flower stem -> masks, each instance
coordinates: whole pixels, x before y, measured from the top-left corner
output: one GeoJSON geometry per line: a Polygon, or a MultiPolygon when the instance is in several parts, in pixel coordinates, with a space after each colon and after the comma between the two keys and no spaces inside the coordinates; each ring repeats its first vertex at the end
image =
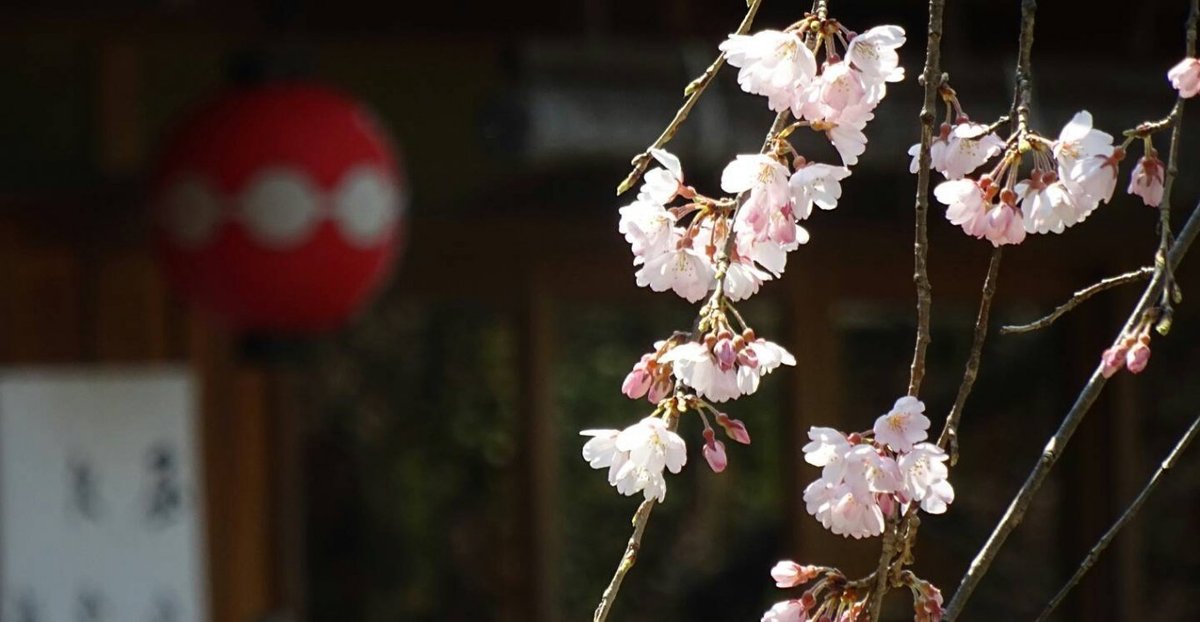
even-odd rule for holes
{"type": "Polygon", "coordinates": [[[1018,325],[1008,325],[1000,328],[1001,335],[1031,332],[1048,326],[1074,308],[1093,296],[1108,289],[1149,278],[1155,271],[1154,267],[1147,266],[1139,269],[1122,274],[1106,278],[1078,291],[1068,300],[1048,315],[1028,324],[1018,325]]]}

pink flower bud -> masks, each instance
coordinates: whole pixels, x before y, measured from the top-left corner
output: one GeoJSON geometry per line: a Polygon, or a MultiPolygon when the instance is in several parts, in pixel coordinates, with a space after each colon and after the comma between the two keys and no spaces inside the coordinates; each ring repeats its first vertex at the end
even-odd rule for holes
{"type": "Polygon", "coordinates": [[[875,494],[877,503],[879,506],[884,516],[890,518],[895,516],[898,508],[895,498],[891,494],[883,493],[875,494]]]}
{"type": "Polygon", "coordinates": [[[1164,192],[1164,172],[1163,163],[1152,152],[1139,160],[1132,172],[1130,182],[1127,191],[1131,194],[1141,197],[1145,205],[1153,207],[1159,206],[1162,200],[1164,192]]]}
{"type": "Polygon", "coordinates": [[[1119,344],[1104,351],[1102,355],[1102,368],[1101,373],[1105,378],[1109,378],[1125,366],[1125,360],[1128,348],[1123,345],[1119,344]]]}
{"type": "Polygon", "coordinates": [[[656,404],[662,401],[672,390],[674,384],[670,376],[664,375],[654,382],[650,387],[647,397],[648,401],[656,404]]]}
{"type": "Polygon", "coordinates": [[[712,470],[717,473],[723,472],[727,465],[727,456],[724,445],[721,441],[715,440],[714,432],[710,429],[704,430],[705,444],[702,450],[703,455],[712,470]]]}
{"type": "Polygon", "coordinates": [[[744,423],[739,420],[730,418],[723,413],[719,413],[716,418],[717,423],[722,427],[728,437],[736,442],[747,445],[751,444],[751,437],[744,423]]]}
{"type": "Polygon", "coordinates": [[[792,561],[785,560],[777,563],[771,570],[771,576],[776,582],[777,587],[784,589],[798,586],[813,580],[817,576],[818,572],[817,568],[813,566],[803,566],[792,561]]]}
{"type": "Polygon", "coordinates": [[[1144,342],[1139,342],[1130,348],[1125,358],[1125,362],[1126,366],[1130,372],[1135,374],[1139,373],[1145,369],[1151,354],[1149,346],[1144,342]]]}
{"type": "Polygon", "coordinates": [[[733,341],[729,338],[720,338],[713,347],[713,352],[719,367],[723,372],[732,369],[738,357],[733,345],[733,341]]]}
{"type": "Polygon", "coordinates": [[[622,384],[622,393],[631,399],[638,399],[644,396],[649,390],[652,383],[652,379],[646,367],[643,363],[638,363],[625,378],[622,384]]]}

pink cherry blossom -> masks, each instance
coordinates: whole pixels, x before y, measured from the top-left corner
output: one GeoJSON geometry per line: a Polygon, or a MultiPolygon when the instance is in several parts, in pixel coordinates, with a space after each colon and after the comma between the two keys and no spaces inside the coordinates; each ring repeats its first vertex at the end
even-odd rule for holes
{"type": "Polygon", "coordinates": [[[725,432],[729,438],[739,443],[747,445],[751,444],[751,437],[745,425],[742,421],[736,419],[732,419],[723,413],[718,413],[716,417],[716,422],[725,432]]]}
{"type": "Polygon", "coordinates": [[[1127,191],[1131,194],[1141,197],[1145,205],[1153,207],[1159,206],[1163,198],[1164,188],[1164,171],[1163,164],[1152,151],[1139,160],[1133,170],[1127,191]]]}
{"type": "Polygon", "coordinates": [[[924,414],[925,405],[915,397],[907,396],[898,399],[888,413],[879,417],[874,425],[875,440],[898,452],[908,452],[915,443],[926,439],[930,421],[924,414]]]}
{"type": "Polygon", "coordinates": [[[984,205],[985,198],[984,191],[977,181],[970,179],[962,179],[943,182],[934,188],[934,195],[937,200],[947,206],[946,218],[953,224],[961,226],[970,233],[975,227],[975,223],[987,214],[984,205]]]}
{"type": "Polygon", "coordinates": [[[654,358],[652,354],[650,355],[645,355],[634,367],[625,378],[622,384],[622,393],[631,399],[638,399],[646,395],[650,388],[653,381],[647,363],[654,358]]]}
{"type": "MultiPolygon", "coordinates": [[[[1003,151],[1004,141],[994,133],[985,133],[986,126],[966,121],[953,126],[943,125],[941,134],[931,143],[931,168],[940,172],[949,180],[960,179],[1003,151]]],[[[920,143],[912,145],[908,153],[914,157],[910,165],[910,172],[916,173],[918,169],[920,143]]]]}
{"type": "Polygon", "coordinates": [[[776,603],[763,616],[760,622],[806,622],[807,616],[807,608],[803,607],[799,600],[789,600],[776,603]]]}
{"type": "Polygon", "coordinates": [[[874,116],[869,106],[856,106],[842,110],[837,122],[830,122],[831,126],[825,131],[827,137],[838,152],[845,166],[852,166],[857,164],[859,156],[864,153],[867,139],[863,131],[868,121],[872,120],[874,116]]]}
{"type": "Polygon", "coordinates": [[[905,32],[901,27],[892,25],[874,27],[854,37],[849,43],[845,60],[852,65],[863,74],[869,83],[897,82],[904,79],[904,69],[899,66],[899,58],[895,50],[905,43],[905,32]]]}
{"type": "Polygon", "coordinates": [[[875,493],[892,493],[901,487],[901,474],[895,460],[889,456],[881,454],[875,447],[867,444],[861,444],[855,446],[844,455],[845,465],[843,480],[855,494],[865,501],[875,502],[875,493]]]}
{"type": "Polygon", "coordinates": [[[854,492],[848,484],[834,487],[832,494],[833,500],[828,510],[827,519],[829,523],[826,527],[834,534],[860,539],[866,537],[873,537],[882,534],[884,527],[884,518],[881,510],[872,498],[865,500],[854,492]]]}
{"type": "Polygon", "coordinates": [[[635,264],[642,263],[641,268],[635,272],[636,284],[641,287],[647,287],[656,292],[671,290],[691,302],[697,302],[705,296],[715,281],[715,270],[707,256],[700,250],[693,248],[692,240],[684,237],[684,232],[678,228],[672,228],[666,248],[655,254],[647,254],[643,257],[635,258],[635,264]]]}
{"type": "Polygon", "coordinates": [[[667,251],[673,239],[673,228],[677,218],[660,204],[639,199],[630,204],[619,209],[620,218],[618,229],[629,243],[636,260],[648,255],[656,255],[667,251]]]}
{"type": "Polygon", "coordinates": [[[790,198],[788,185],[789,173],[787,168],[772,157],[761,154],[740,154],[726,166],[721,175],[721,189],[727,193],[736,194],[746,191],[761,192],[763,200],[768,208],[777,208],[789,202],[790,198]]]}
{"type": "Polygon", "coordinates": [[[848,62],[833,62],[825,65],[820,75],[810,82],[803,95],[793,103],[792,110],[795,117],[816,121],[839,122],[845,112],[861,109],[872,110],[879,100],[869,98],[867,85],[863,81],[863,74],[850,66],[848,62]]]}
{"type": "Polygon", "coordinates": [[[816,74],[816,61],[812,51],[807,48],[797,33],[772,30],[764,30],[752,35],[732,35],[719,46],[729,64],[739,68],[738,82],[744,92],[766,96],[771,110],[780,112],[791,107],[794,99],[816,74]]]}
{"type": "Polygon", "coordinates": [[[1200,60],[1193,58],[1185,58],[1168,71],[1167,76],[1173,87],[1179,91],[1180,97],[1191,98],[1200,92],[1200,60]]]}
{"type": "Polygon", "coordinates": [[[1113,136],[1092,127],[1092,116],[1086,111],[1081,111],[1064,127],[1053,147],[1053,151],[1058,163],[1058,175],[1072,195],[1079,216],[1077,221],[1082,221],[1101,203],[1108,203],[1116,186],[1117,164],[1125,155],[1121,148],[1112,146],[1113,136]]]}
{"type": "Polygon", "coordinates": [[[834,428],[814,426],[810,428],[808,435],[811,441],[802,447],[805,457],[805,461],[814,466],[823,467],[823,479],[831,483],[837,483],[842,480],[845,469],[845,455],[853,447],[844,434],[834,428]]]}
{"type": "Polygon", "coordinates": [[[947,480],[948,472],[945,462],[948,458],[947,454],[936,445],[929,443],[918,443],[908,452],[899,456],[898,465],[903,477],[903,493],[908,500],[920,503],[923,510],[932,514],[945,513],[948,504],[954,500],[954,490],[947,480]]]}
{"type": "Polygon", "coordinates": [[[834,210],[841,195],[840,181],[851,175],[851,170],[843,166],[835,166],[819,163],[808,163],[797,168],[788,181],[797,218],[806,219],[810,216],[814,205],[826,210],[834,210]]]}
{"type": "Polygon", "coordinates": [[[1022,207],[1026,232],[1040,234],[1049,232],[1062,233],[1065,228],[1080,222],[1082,211],[1078,209],[1074,197],[1066,185],[1056,180],[1053,172],[1034,171],[1029,180],[1024,180],[1016,184],[1015,189],[1022,207]]]}

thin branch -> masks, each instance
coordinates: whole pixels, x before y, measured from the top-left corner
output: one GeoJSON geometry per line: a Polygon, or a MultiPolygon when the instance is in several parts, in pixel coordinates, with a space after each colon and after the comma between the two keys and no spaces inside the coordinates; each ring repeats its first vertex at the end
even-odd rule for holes
{"type": "Polygon", "coordinates": [[[640,548],[642,538],[652,510],[655,503],[655,499],[646,499],[639,506],[632,519],[633,530],[624,553],[610,582],[604,591],[593,617],[593,622],[604,622],[610,612],[625,576],[636,562],[638,552],[640,548]]]}
{"type": "MultiPolygon", "coordinates": [[[[955,620],[990,567],[1009,535],[1022,520],[1033,498],[1084,417],[1100,394],[1107,380],[1102,373],[1104,363],[1099,363],[1057,430],[1044,447],[1043,452],[984,545],[973,560],[945,611],[944,620],[948,622],[955,620]]],[[[1178,237],[1156,256],[1156,271],[1116,339],[1120,339],[1133,328],[1156,303],[1165,291],[1169,297],[1173,281],[1172,275],[1200,230],[1200,204],[1193,211],[1178,237]]],[[[1170,186],[1178,169],[1178,150],[1181,134],[1178,123],[1172,133],[1164,190],[1163,206],[1168,205],[1170,186]]],[[[1194,57],[1198,19],[1200,15],[1200,0],[1192,0],[1186,25],[1187,55],[1194,57]]],[[[1026,33],[1025,19],[1029,20],[1028,31],[1032,31],[1032,14],[1036,7],[1036,0],[1024,0],[1022,6],[1023,20],[1022,39],[1026,33]]]]}
{"type": "MultiPolygon", "coordinates": [[[[939,89],[945,79],[941,70],[940,60],[944,10],[946,0],[929,0],[926,57],[920,80],[924,88],[924,100],[919,116],[921,132],[917,180],[914,203],[914,281],[917,297],[917,327],[908,390],[908,394],[916,396],[919,392],[926,371],[926,353],[930,340],[931,293],[932,288],[928,273],[928,228],[929,190],[931,174],[931,148],[936,120],[935,115],[939,89]]],[[[875,574],[875,583],[867,609],[870,622],[877,622],[882,612],[882,601],[889,587],[889,568],[897,553],[898,523],[893,521],[885,529],[882,548],[875,574]]]]}
{"type": "Polygon", "coordinates": [[[1133,519],[1157,486],[1162,476],[1175,465],[1180,457],[1200,431],[1200,416],[1198,415],[1128,508],[1092,548],[1070,579],[1047,605],[1038,618],[1036,622],[1044,622],[1072,589],[1093,565],[1122,528],[1133,519]]]}
{"type": "MultiPolygon", "coordinates": [[[[1057,430],[1046,444],[1038,460],[984,545],[971,563],[954,596],[946,608],[944,622],[952,622],[959,614],[1010,534],[1022,520],[1033,498],[1064,449],[1074,432],[1101,392],[1107,380],[1102,374],[1103,364],[1099,364],[1057,430]]],[[[1196,206],[1173,244],[1166,263],[1172,270],[1176,269],[1200,231],[1200,205],[1196,206]]],[[[1164,273],[1157,271],[1118,335],[1118,338],[1128,332],[1154,304],[1164,285],[1164,273]]]]}
{"type": "Polygon", "coordinates": [[[1000,328],[1000,334],[1014,334],[1030,332],[1044,328],[1050,325],[1059,318],[1093,296],[1101,292],[1118,286],[1143,280],[1150,277],[1155,271],[1155,267],[1147,266],[1139,269],[1122,274],[1106,278],[1074,293],[1072,297],[1049,314],[1031,323],[1019,325],[1008,325],[1000,328]]]}
{"type": "MultiPolygon", "coordinates": [[[[663,147],[673,138],[726,60],[726,55],[723,51],[705,70],[702,74],[687,85],[684,90],[685,100],[671,121],[657,139],[644,151],[633,158],[631,162],[633,169],[618,186],[616,194],[620,195],[633,187],[645,172],[652,160],[651,150],[663,147]]],[[[746,13],[734,34],[742,35],[749,31],[762,0],[748,0],[746,13]]]]}
{"type": "Polygon", "coordinates": [[[966,400],[973,388],[980,365],[983,346],[987,335],[990,310],[996,289],[998,272],[1002,256],[1002,247],[996,247],[991,256],[981,295],[981,299],[973,334],[972,344],[956,399],[948,416],[938,440],[938,446],[949,450],[951,466],[957,462],[958,455],[957,432],[966,400]]]}

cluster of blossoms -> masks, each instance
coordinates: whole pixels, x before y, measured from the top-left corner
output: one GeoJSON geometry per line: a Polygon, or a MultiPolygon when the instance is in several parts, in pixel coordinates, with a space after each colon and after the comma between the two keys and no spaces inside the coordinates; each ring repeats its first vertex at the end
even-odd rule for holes
{"type": "Polygon", "coordinates": [[[1171,322],[1171,310],[1152,309],[1111,347],[1104,351],[1101,356],[1101,374],[1108,379],[1123,368],[1134,374],[1141,373],[1147,366],[1150,358],[1151,328],[1153,327],[1162,334],[1168,334],[1171,322]]]}
{"type": "MultiPolygon", "coordinates": [[[[851,582],[837,569],[821,566],[803,565],[786,560],[777,563],[771,570],[771,575],[779,589],[790,589],[816,581],[797,598],[777,602],[761,617],[761,622],[857,622],[865,611],[867,593],[861,582],[851,582]]],[[[910,571],[904,570],[899,577],[901,584],[908,587],[913,596],[914,610],[914,622],[940,622],[943,616],[943,598],[939,589],[931,583],[918,578],[910,571]]]]}
{"type": "MultiPolygon", "coordinates": [[[[1144,139],[1143,154],[1132,170],[1126,192],[1140,198],[1146,206],[1157,207],[1162,203],[1166,170],[1151,141],[1152,123],[1128,132],[1124,143],[1116,146],[1111,135],[1093,127],[1093,117],[1086,111],[1079,112],[1063,128],[1056,140],[1049,140],[1023,126],[1005,141],[987,126],[969,121],[951,88],[942,87],[943,100],[947,103],[947,119],[931,146],[931,166],[948,179],[934,189],[935,198],[947,207],[946,218],[974,237],[988,239],[995,246],[1021,243],[1027,234],[1059,233],[1087,218],[1100,204],[1110,202],[1127,146],[1136,138],[1144,139]],[[966,177],[997,156],[999,161],[988,171],[973,179],[966,177]],[[1027,154],[1032,158],[1032,171],[1018,182],[1021,164],[1027,154]]],[[[1168,72],[1168,80],[1184,99],[1200,94],[1200,59],[1186,58],[1168,72]]],[[[919,144],[909,149],[913,159],[910,171],[917,172],[919,144]]]]}
{"type": "Polygon", "coordinates": [[[954,498],[954,490],[948,481],[947,454],[935,444],[924,442],[931,421],[923,414],[925,405],[914,397],[906,396],[897,400],[891,410],[876,420],[873,430],[863,433],[845,434],[832,428],[814,427],[809,430],[810,442],[804,448],[806,463],[823,468],[822,475],[805,489],[804,496],[808,512],[835,534],[856,538],[877,536],[883,533],[886,519],[906,512],[909,504],[918,503],[924,511],[934,514],[944,513],[954,498]]]}
{"type": "Polygon", "coordinates": [[[662,148],[647,151],[658,166],[645,173],[635,200],[620,209],[619,229],[631,247],[637,285],[659,292],[670,290],[693,303],[705,299],[696,329],[659,342],[635,364],[621,385],[622,392],[631,399],[646,398],[657,406],[655,414],[624,430],[587,430],[583,456],[593,468],[608,469],[609,483],[628,496],[641,492],[648,500],[665,498],[664,468],[678,473],[686,461],[686,446],[672,425],[688,410],[698,412],[704,424],[703,456],[717,473],[728,465],[725,449],[709,422],[710,413],[732,441],[750,443],[744,424],[717,411],[713,405],[756,392],[762,377],[783,365],[795,365],[795,358],[781,346],[757,336],[731,305],[757,293],[763,282],[782,276],[789,253],[808,241],[808,232],[799,224],[817,209],[834,210],[841,195],[841,184],[866,147],[863,130],[886,93],[886,83],[904,79],[895,49],[905,42],[902,28],[882,25],[857,36],[833,20],[810,15],[786,30],[732,36],[719,46],[730,64],[740,68],[738,81],[747,92],[765,96],[772,111],[794,115],[796,122],[773,133],[763,153],[738,155],[722,171],[720,189],[732,198],[709,198],[686,183],[680,159],[662,148]],[[788,138],[801,126],[824,134],[843,160],[838,166],[810,161],[796,151],[788,138]],[[729,323],[728,314],[738,320],[736,328],[729,323]],[[818,72],[818,55],[824,56],[818,72]]]}

